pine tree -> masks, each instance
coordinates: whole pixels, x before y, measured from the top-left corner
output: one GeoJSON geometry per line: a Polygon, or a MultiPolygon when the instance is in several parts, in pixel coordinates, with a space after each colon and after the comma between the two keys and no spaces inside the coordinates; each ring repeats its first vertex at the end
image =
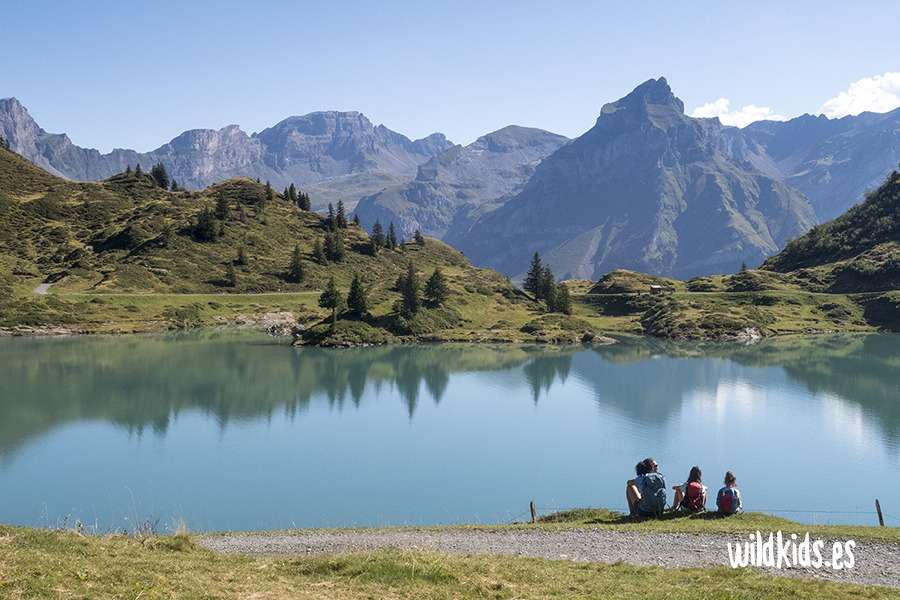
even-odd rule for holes
{"type": "Polygon", "coordinates": [[[328,260],[338,262],[342,261],[345,255],[345,248],[344,237],[338,229],[334,231],[326,232],[324,242],[324,252],[325,256],[328,260]]]}
{"type": "Polygon", "coordinates": [[[421,233],[419,229],[416,229],[416,230],[414,234],[414,240],[416,244],[420,246],[424,246],[425,244],[425,240],[421,233]]]}
{"type": "Polygon", "coordinates": [[[323,265],[327,264],[327,260],[321,240],[317,238],[314,242],[312,253],[313,259],[319,264],[323,265]]]}
{"type": "Polygon", "coordinates": [[[348,292],[347,300],[348,312],[352,315],[358,318],[364,317],[368,312],[368,303],[367,294],[358,275],[355,273],[348,292]]]}
{"type": "Polygon", "coordinates": [[[448,284],[439,267],[436,267],[434,271],[426,283],[424,290],[424,296],[426,301],[435,306],[443,304],[449,297],[450,292],[448,284]]]}
{"type": "Polygon", "coordinates": [[[130,164],[128,164],[125,173],[125,175],[132,175],[133,173],[132,169],[130,164]]]}
{"type": "Polygon", "coordinates": [[[573,309],[571,297],[569,289],[567,285],[561,283],[556,286],[557,293],[556,291],[555,305],[553,311],[568,315],[572,314],[573,309]]]}
{"type": "Polygon", "coordinates": [[[535,252],[523,283],[523,289],[527,292],[531,293],[538,299],[541,277],[543,272],[543,268],[539,254],[535,252]]]}
{"type": "Polygon", "coordinates": [[[303,279],[305,275],[303,264],[303,259],[299,244],[295,244],[292,254],[291,261],[288,270],[288,278],[295,283],[300,283],[303,279]]]}
{"type": "Polygon", "coordinates": [[[197,221],[194,227],[194,234],[197,240],[201,242],[206,242],[213,241],[216,237],[217,231],[216,224],[216,220],[212,210],[206,207],[198,214],[197,221]]]}
{"type": "Polygon", "coordinates": [[[382,226],[379,220],[376,219],[375,224],[373,225],[371,238],[370,238],[372,246],[373,254],[377,254],[380,249],[385,246],[385,238],[382,226]]]}
{"type": "Polygon", "coordinates": [[[338,200],[337,205],[337,213],[335,219],[335,223],[337,227],[343,229],[348,226],[344,204],[342,200],[338,200]]]}
{"type": "Polygon", "coordinates": [[[221,189],[218,195],[214,214],[218,220],[226,220],[230,214],[230,209],[228,199],[224,191],[221,189]]]}
{"type": "Polygon", "coordinates": [[[555,291],[555,278],[549,266],[545,266],[542,270],[539,280],[538,289],[535,293],[535,298],[549,301],[552,295],[555,291]]]}
{"type": "Polygon", "coordinates": [[[176,180],[173,177],[171,184],[170,190],[173,192],[177,192],[182,190],[181,189],[176,180]]]}
{"type": "Polygon", "coordinates": [[[154,179],[159,187],[163,189],[168,189],[170,182],[168,174],[162,162],[159,162],[151,168],[151,175],[154,179]]]}
{"type": "Polygon", "coordinates": [[[311,203],[309,195],[307,193],[299,192],[298,197],[297,204],[300,209],[307,211],[311,210],[311,203]]]}
{"type": "Polygon", "coordinates": [[[421,306],[421,300],[419,296],[420,290],[420,285],[418,276],[411,260],[408,263],[406,273],[399,277],[397,283],[397,287],[401,294],[398,310],[403,316],[408,318],[416,314],[421,306]]]}
{"type": "Polygon", "coordinates": [[[396,230],[393,223],[391,221],[385,243],[386,247],[392,250],[396,249],[398,244],[396,230]]]}
{"type": "Polygon", "coordinates": [[[360,220],[359,215],[354,213],[354,216],[352,221],[355,226],[361,228],[361,224],[360,220]]]}
{"type": "Polygon", "coordinates": [[[237,283],[237,275],[235,267],[233,263],[227,263],[225,271],[225,284],[229,287],[236,287],[237,283]]]}
{"type": "Polygon", "coordinates": [[[267,203],[271,202],[274,198],[274,193],[272,189],[270,181],[267,180],[265,187],[265,199],[267,203]]]}
{"type": "Polygon", "coordinates": [[[335,330],[337,310],[341,305],[343,301],[343,295],[337,288],[333,275],[319,297],[318,302],[319,306],[326,309],[331,309],[332,313],[331,330],[335,330]]]}
{"type": "Polygon", "coordinates": [[[144,174],[143,173],[140,163],[137,163],[134,172],[135,176],[140,177],[144,174]]]}
{"type": "Polygon", "coordinates": [[[294,183],[291,183],[288,189],[288,196],[287,198],[291,203],[296,205],[298,200],[297,191],[294,183]]]}

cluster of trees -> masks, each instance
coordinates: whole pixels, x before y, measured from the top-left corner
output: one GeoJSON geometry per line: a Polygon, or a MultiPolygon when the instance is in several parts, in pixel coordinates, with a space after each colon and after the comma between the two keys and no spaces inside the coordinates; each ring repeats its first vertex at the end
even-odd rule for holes
{"type": "Polygon", "coordinates": [[[397,279],[396,288],[402,296],[395,305],[395,310],[406,319],[414,316],[424,304],[430,306],[440,306],[448,299],[450,293],[448,283],[440,268],[437,266],[426,282],[423,290],[417,273],[411,259],[407,264],[407,271],[397,279]]]}
{"type": "MultiPolygon", "coordinates": [[[[405,272],[397,279],[396,286],[401,296],[394,306],[397,313],[406,318],[411,318],[424,306],[440,306],[449,298],[450,292],[447,280],[438,266],[437,266],[423,287],[413,263],[409,261],[405,272]]],[[[352,318],[365,318],[369,312],[368,294],[358,274],[354,274],[346,299],[346,314],[352,318]]],[[[319,306],[332,311],[331,325],[334,329],[338,314],[344,307],[344,295],[337,287],[334,277],[332,275],[318,299],[319,306]]],[[[295,248],[295,254],[299,249],[295,248]]]]}
{"type": "MultiPolygon", "coordinates": [[[[182,189],[175,179],[170,179],[166,169],[162,162],[159,162],[153,166],[149,175],[159,188],[164,189],[168,189],[172,191],[181,191],[182,189]]],[[[131,165],[127,165],[125,175],[133,175],[137,178],[141,178],[145,175],[140,164],[138,163],[133,171],[131,165]]]]}
{"type": "Polygon", "coordinates": [[[547,308],[550,312],[558,312],[566,314],[572,314],[572,302],[568,287],[561,283],[557,284],[554,276],[549,266],[543,266],[539,254],[535,252],[524,281],[523,288],[526,292],[531,292],[536,300],[546,302],[547,308]]]}
{"type": "MultiPolygon", "coordinates": [[[[363,318],[368,315],[369,310],[368,295],[358,274],[354,274],[346,299],[347,314],[353,318],[363,318]]],[[[332,311],[331,330],[335,327],[338,311],[344,307],[344,295],[337,287],[334,277],[332,275],[318,299],[319,306],[332,311]]]]}
{"type": "Polygon", "coordinates": [[[311,210],[311,202],[308,194],[298,190],[292,182],[289,187],[285,188],[283,195],[283,198],[303,210],[307,211],[311,210]]]}
{"type": "Polygon", "coordinates": [[[396,230],[393,222],[390,223],[387,235],[384,232],[383,227],[379,220],[376,219],[370,238],[371,242],[372,253],[377,254],[383,248],[394,250],[399,246],[396,230]]]}

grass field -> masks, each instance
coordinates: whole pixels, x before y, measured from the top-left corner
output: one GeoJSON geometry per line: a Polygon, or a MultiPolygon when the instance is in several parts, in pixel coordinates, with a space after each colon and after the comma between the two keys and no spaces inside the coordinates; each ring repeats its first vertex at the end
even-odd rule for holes
{"type": "MultiPolygon", "coordinates": [[[[38,530],[0,525],[0,596],[7,598],[344,598],[629,598],[648,597],[693,598],[896,598],[900,593],[891,589],[766,575],[756,570],[719,567],[698,569],[649,567],[486,555],[460,556],[405,550],[366,552],[338,557],[257,558],[240,555],[218,555],[197,546],[185,532],[167,536],[83,535],[73,531],[38,530]]],[[[678,518],[630,523],[617,514],[599,510],[584,510],[546,517],[534,525],[506,526],[530,528],[596,527],[638,531],[739,532],[765,531],[806,532],[821,538],[868,539],[900,543],[900,535],[895,528],[855,527],[809,527],[757,513],[749,513],[726,519],[678,518]]]]}

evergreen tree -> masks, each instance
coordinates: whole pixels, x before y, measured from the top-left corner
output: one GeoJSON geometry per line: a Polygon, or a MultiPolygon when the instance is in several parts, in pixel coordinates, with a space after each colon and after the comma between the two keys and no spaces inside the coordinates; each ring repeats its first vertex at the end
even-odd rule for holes
{"type": "Polygon", "coordinates": [[[420,284],[418,276],[411,260],[408,263],[406,273],[399,277],[397,283],[397,287],[401,294],[398,310],[403,316],[408,318],[416,314],[421,306],[420,291],[420,284]]]}
{"type": "Polygon", "coordinates": [[[299,244],[295,244],[292,254],[290,264],[288,270],[288,278],[295,283],[300,283],[303,279],[305,275],[303,264],[303,259],[299,244]]]}
{"type": "Polygon", "coordinates": [[[291,183],[288,189],[287,199],[292,203],[296,205],[298,200],[297,191],[294,183],[291,183]]]}
{"type": "Polygon", "coordinates": [[[285,187],[283,193],[283,200],[288,201],[289,201],[290,197],[289,190],[287,187],[285,187]]]}
{"type": "Polygon", "coordinates": [[[322,265],[327,264],[327,258],[326,258],[323,245],[320,239],[317,238],[314,242],[312,253],[313,258],[317,263],[322,265]]]}
{"type": "Polygon", "coordinates": [[[352,315],[358,318],[364,317],[368,312],[368,303],[367,294],[358,275],[355,273],[347,295],[347,302],[348,312],[352,315]]]}
{"type": "Polygon", "coordinates": [[[325,257],[329,260],[337,262],[342,261],[345,255],[345,247],[344,238],[340,231],[337,230],[325,233],[324,250],[325,257]]]}
{"type": "Polygon", "coordinates": [[[181,189],[178,184],[176,180],[173,178],[171,184],[170,190],[173,192],[181,191],[181,189]]]}
{"type": "Polygon", "coordinates": [[[271,202],[274,198],[274,193],[272,189],[270,181],[267,180],[265,187],[265,199],[267,203],[271,202]]]}
{"type": "Polygon", "coordinates": [[[373,252],[376,255],[379,249],[385,246],[385,241],[386,241],[380,221],[376,219],[372,229],[371,241],[373,252]]]}
{"type": "Polygon", "coordinates": [[[213,241],[217,236],[216,220],[213,212],[210,208],[205,208],[198,214],[196,223],[194,227],[194,234],[196,239],[201,242],[206,242],[213,241]]]}
{"type": "Polygon", "coordinates": [[[523,283],[523,289],[527,292],[532,293],[537,300],[538,298],[541,276],[543,272],[543,268],[539,254],[535,252],[523,283]]]}
{"type": "Polygon", "coordinates": [[[154,179],[159,187],[163,189],[168,189],[170,184],[169,176],[162,162],[159,162],[151,168],[151,175],[154,179]]]}
{"type": "Polygon", "coordinates": [[[125,173],[125,175],[132,175],[133,173],[132,169],[130,164],[128,164],[125,173]]]}
{"type": "Polygon", "coordinates": [[[391,221],[385,243],[386,247],[392,250],[396,249],[398,245],[397,238],[396,230],[393,223],[391,221]]]}
{"type": "Polygon", "coordinates": [[[420,246],[424,246],[425,244],[425,240],[421,233],[419,229],[416,229],[416,230],[414,234],[414,240],[416,244],[420,246]]]}
{"type": "Polygon", "coordinates": [[[342,200],[338,200],[337,207],[337,215],[336,213],[335,223],[337,227],[343,229],[348,226],[348,221],[346,215],[344,204],[342,200]]]}
{"type": "Polygon", "coordinates": [[[318,304],[321,307],[332,311],[331,329],[334,330],[336,323],[336,317],[338,308],[342,305],[343,299],[343,295],[337,288],[333,275],[319,297],[318,304]]]}
{"type": "Polygon", "coordinates": [[[333,204],[329,202],[328,207],[326,219],[326,226],[328,230],[332,230],[336,229],[336,219],[335,212],[333,204]]]}
{"type": "Polygon", "coordinates": [[[311,210],[311,203],[309,195],[302,192],[298,194],[298,199],[297,204],[300,209],[307,211],[311,210]]]}
{"type": "Polygon", "coordinates": [[[134,172],[135,176],[140,177],[144,174],[143,173],[140,163],[137,163],[134,172]]]}
{"type": "Polygon", "coordinates": [[[220,190],[218,194],[214,213],[217,219],[221,220],[225,220],[229,217],[230,211],[229,202],[224,190],[220,190]]]}
{"type": "Polygon", "coordinates": [[[355,226],[361,228],[361,223],[358,214],[354,213],[354,216],[352,221],[355,226]]]}
{"type": "Polygon", "coordinates": [[[225,284],[229,287],[236,287],[237,283],[237,275],[235,267],[233,263],[227,263],[225,271],[225,284]]]}
{"type": "Polygon", "coordinates": [[[160,246],[164,248],[169,248],[174,240],[175,238],[175,230],[174,226],[170,223],[166,223],[163,227],[160,236],[160,246]]]}
{"type": "Polygon", "coordinates": [[[443,304],[449,297],[450,292],[448,284],[439,267],[436,267],[434,271],[426,283],[424,290],[424,296],[426,301],[435,306],[443,304]]]}
{"type": "Polygon", "coordinates": [[[557,285],[557,289],[553,311],[568,315],[572,314],[573,309],[571,297],[569,289],[567,285],[561,283],[557,285]]]}
{"type": "Polygon", "coordinates": [[[551,296],[555,291],[555,278],[549,266],[545,266],[542,270],[539,280],[538,289],[535,293],[535,299],[550,300],[551,296]]]}

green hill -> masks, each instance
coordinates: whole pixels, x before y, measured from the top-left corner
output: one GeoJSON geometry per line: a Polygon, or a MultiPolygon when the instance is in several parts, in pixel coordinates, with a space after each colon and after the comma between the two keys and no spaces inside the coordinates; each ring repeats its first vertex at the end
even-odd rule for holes
{"type": "Polygon", "coordinates": [[[564,331],[555,321],[551,332],[534,324],[542,318],[541,308],[495,271],[474,268],[460,252],[432,238],[374,250],[369,234],[352,222],[338,228],[330,218],[298,208],[264,185],[248,179],[231,179],[198,192],[164,190],[148,174],[130,170],[99,183],[73,183],[48,174],[12,152],[0,150],[0,327],[8,333],[42,332],[54,327],[69,331],[102,332],[146,331],[203,325],[277,322],[304,328],[306,343],[358,343],[421,339],[460,340],[580,340],[586,324],[577,322],[578,331],[564,331]],[[450,297],[438,307],[426,304],[414,315],[399,316],[395,307],[401,295],[395,284],[411,262],[422,287],[438,267],[446,279],[450,297]],[[337,327],[331,328],[330,311],[318,306],[320,292],[332,278],[345,297],[353,277],[358,277],[368,298],[369,315],[354,319],[340,312],[337,327]],[[34,293],[41,283],[51,283],[48,296],[34,293]],[[291,268],[297,248],[302,278],[291,268]]]}
{"type": "Polygon", "coordinates": [[[760,269],[792,274],[806,287],[811,290],[848,293],[859,292],[879,292],[900,289],[900,173],[894,170],[877,190],[869,194],[864,202],[855,206],[842,216],[814,228],[805,235],[788,243],[784,251],[766,261],[760,269]]]}

